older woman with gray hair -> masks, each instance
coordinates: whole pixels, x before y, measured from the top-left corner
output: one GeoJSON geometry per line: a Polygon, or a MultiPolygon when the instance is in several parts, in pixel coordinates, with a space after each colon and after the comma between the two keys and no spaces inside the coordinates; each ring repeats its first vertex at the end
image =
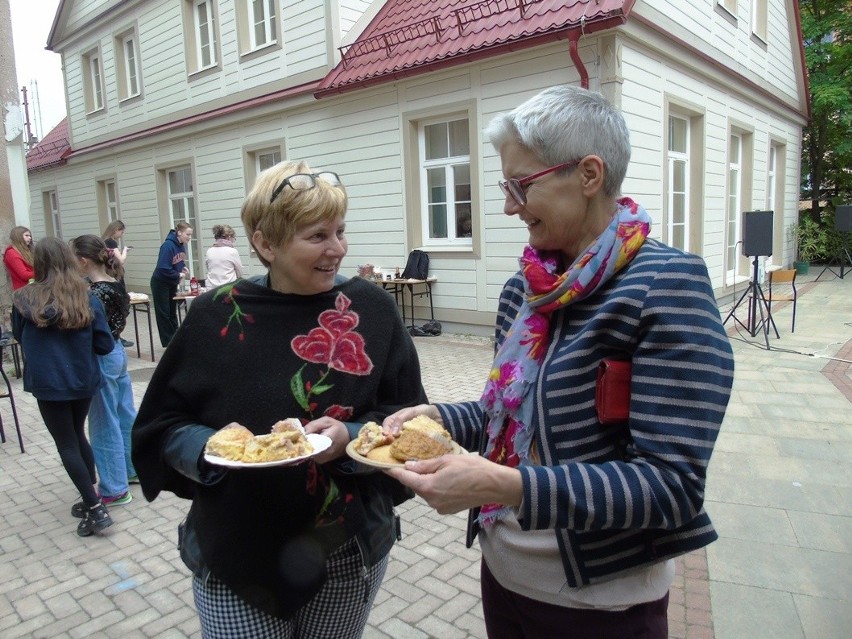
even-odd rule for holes
{"type": "Polygon", "coordinates": [[[442,422],[461,445],[482,455],[448,455],[386,471],[417,492],[442,514],[475,508],[473,524],[482,549],[481,586],[488,637],[499,639],[554,637],[666,639],[668,591],[674,576],[673,557],[703,547],[718,537],[703,506],[707,465],[728,403],[733,377],[733,358],[703,259],[649,238],[651,220],[645,209],[631,199],[618,197],[630,156],[629,133],[623,117],[602,95],[578,87],[558,86],[546,90],[491,122],[485,133],[501,156],[505,214],[519,218],[530,237],[517,273],[505,285],[498,305],[494,364],[480,402],[428,405],[401,410],[383,422],[389,432],[418,413],[442,422]],[[606,380],[616,369],[628,374],[623,395],[606,380]],[[621,407],[625,414],[610,416],[609,409],[621,407]]]}
{"type": "Polygon", "coordinates": [[[285,161],[261,173],[241,208],[244,228],[267,274],[222,285],[197,298],[158,365],[139,410],[133,433],[133,460],[146,498],[152,500],[164,489],[193,502],[181,531],[181,556],[192,573],[195,600],[204,637],[359,638],[387,567],[388,555],[396,537],[393,505],[413,495],[382,472],[366,473],[345,455],[345,448],[366,421],[379,421],[402,407],[425,402],[417,353],[390,294],[362,278],[347,279],[337,273],[348,250],[345,217],[348,197],[340,177],[331,171],[316,171],[304,162],[285,161]],[[332,445],[318,456],[297,464],[225,469],[204,457],[205,442],[221,428],[240,424],[255,434],[269,433],[271,425],[286,418],[298,418],[307,432],[329,436],[332,445]]]}

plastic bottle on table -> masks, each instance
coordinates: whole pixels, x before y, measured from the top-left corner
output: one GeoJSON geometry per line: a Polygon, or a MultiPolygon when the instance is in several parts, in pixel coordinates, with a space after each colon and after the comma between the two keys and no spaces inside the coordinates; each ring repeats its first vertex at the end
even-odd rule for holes
{"type": "Polygon", "coordinates": [[[194,296],[199,294],[199,284],[197,279],[194,275],[190,280],[190,294],[194,296]]]}

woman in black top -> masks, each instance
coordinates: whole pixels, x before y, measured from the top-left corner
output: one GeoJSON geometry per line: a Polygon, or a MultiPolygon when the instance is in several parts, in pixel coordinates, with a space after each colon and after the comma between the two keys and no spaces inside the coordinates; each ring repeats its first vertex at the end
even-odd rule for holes
{"type": "Polygon", "coordinates": [[[71,244],[90,283],[93,293],[103,302],[108,323],[116,344],[112,352],[97,358],[104,381],[93,399],[89,415],[89,431],[99,477],[99,489],[103,502],[108,505],[127,504],[132,498],[127,486],[136,476],[130,456],[130,431],[136,416],[131,383],[127,370],[127,355],[118,341],[129,314],[129,298],[122,282],[118,280],[123,270],[114,252],[109,251],[103,241],[95,235],[85,235],[74,239],[71,244]]]}

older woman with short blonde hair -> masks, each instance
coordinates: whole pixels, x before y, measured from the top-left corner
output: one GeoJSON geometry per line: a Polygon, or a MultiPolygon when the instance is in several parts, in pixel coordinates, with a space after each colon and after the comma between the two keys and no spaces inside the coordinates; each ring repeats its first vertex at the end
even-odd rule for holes
{"type": "Polygon", "coordinates": [[[314,170],[306,162],[281,162],[260,174],[241,211],[245,230],[268,274],[225,284],[196,298],[153,376],[134,427],[133,458],[146,498],[153,499],[164,489],[193,501],[182,535],[181,556],[192,573],[195,600],[204,637],[360,637],[387,566],[387,557],[396,537],[393,506],[412,495],[383,473],[366,473],[345,455],[345,448],[366,421],[380,421],[399,408],[425,401],[417,354],[393,300],[382,288],[360,278],[347,279],[338,274],[348,249],[345,220],[347,197],[341,178],[334,172],[314,170]],[[239,424],[256,434],[268,433],[272,425],[285,418],[299,418],[308,433],[324,434],[332,440],[329,449],[298,465],[227,470],[210,462],[203,454],[207,440],[222,427],[239,424]]]}

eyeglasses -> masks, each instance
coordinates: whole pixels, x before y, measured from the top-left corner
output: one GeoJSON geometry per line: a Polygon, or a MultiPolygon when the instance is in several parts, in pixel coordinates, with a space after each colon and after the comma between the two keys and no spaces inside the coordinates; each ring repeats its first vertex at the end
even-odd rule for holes
{"type": "Polygon", "coordinates": [[[319,172],[321,173],[310,174],[300,173],[292,175],[284,179],[278,187],[273,191],[270,200],[271,204],[286,186],[290,186],[293,190],[308,190],[316,187],[316,180],[320,179],[333,186],[340,186],[342,183],[338,175],[333,172],[319,172]]]}
{"type": "Polygon", "coordinates": [[[497,183],[505,197],[512,197],[519,204],[523,206],[527,204],[526,190],[534,181],[548,174],[564,169],[573,168],[579,164],[581,160],[575,160],[554,166],[520,179],[514,178],[506,180],[501,180],[497,183]]]}

